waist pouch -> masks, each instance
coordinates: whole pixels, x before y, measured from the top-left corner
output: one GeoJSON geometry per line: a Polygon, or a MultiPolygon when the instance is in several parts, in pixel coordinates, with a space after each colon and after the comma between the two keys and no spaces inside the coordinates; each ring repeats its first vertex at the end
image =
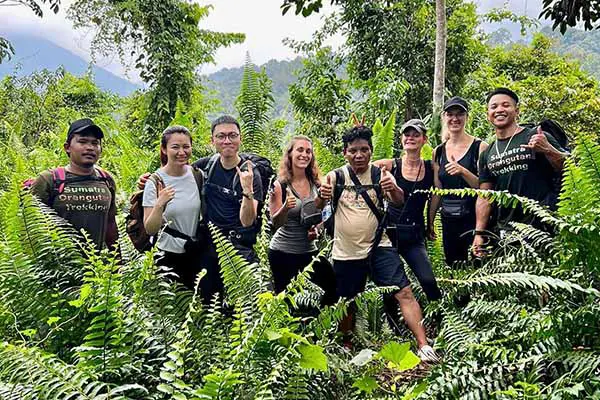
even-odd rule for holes
{"type": "Polygon", "coordinates": [[[452,199],[444,197],[442,197],[442,209],[441,213],[444,218],[454,219],[458,219],[466,216],[471,214],[471,198],[452,199]]]}
{"type": "Polygon", "coordinates": [[[423,239],[423,230],[420,225],[406,224],[396,224],[388,227],[388,235],[393,242],[396,248],[402,248],[413,244],[420,243],[423,239]]]}
{"type": "Polygon", "coordinates": [[[186,254],[194,254],[203,252],[207,247],[209,242],[210,234],[207,225],[201,222],[197,226],[196,238],[194,239],[187,235],[175,229],[168,226],[164,227],[164,232],[176,238],[185,239],[184,249],[186,254]]]}
{"type": "Polygon", "coordinates": [[[257,236],[257,232],[254,226],[240,229],[238,230],[231,230],[225,233],[225,237],[234,244],[237,244],[251,249],[256,242],[257,236]]]}
{"type": "Polygon", "coordinates": [[[301,205],[300,214],[300,222],[302,226],[309,228],[320,223],[322,220],[322,215],[321,210],[317,208],[314,200],[304,200],[301,205]]]}

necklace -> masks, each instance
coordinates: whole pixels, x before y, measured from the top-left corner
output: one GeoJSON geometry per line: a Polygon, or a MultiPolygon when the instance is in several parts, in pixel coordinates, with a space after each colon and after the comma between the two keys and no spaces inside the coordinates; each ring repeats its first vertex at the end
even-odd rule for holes
{"type": "Polygon", "coordinates": [[[499,152],[498,145],[498,139],[496,139],[495,144],[495,146],[496,152],[499,158],[502,158],[510,146],[510,144],[514,136],[516,136],[518,129],[519,131],[520,126],[517,125],[517,126],[514,132],[509,139],[508,143],[507,144],[502,153],[499,152]]]}

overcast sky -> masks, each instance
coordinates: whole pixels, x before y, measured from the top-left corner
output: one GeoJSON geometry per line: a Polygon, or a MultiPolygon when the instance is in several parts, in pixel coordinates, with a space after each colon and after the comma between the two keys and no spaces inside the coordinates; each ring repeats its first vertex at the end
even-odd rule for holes
{"type": "MultiPolygon", "coordinates": [[[[322,18],[333,10],[328,0],[323,1],[325,6],[320,13],[306,18],[294,15],[292,9],[286,16],[281,15],[280,7],[282,0],[197,0],[201,5],[212,4],[213,9],[208,17],[200,22],[202,28],[217,31],[246,33],[246,41],[242,44],[219,50],[216,56],[216,65],[203,66],[202,72],[209,73],[225,67],[235,67],[243,64],[247,51],[255,63],[261,64],[271,59],[289,59],[295,57],[293,51],[282,44],[282,38],[289,37],[299,40],[308,40],[313,32],[322,25],[322,18]]],[[[25,33],[47,39],[79,55],[86,60],[90,61],[89,45],[94,32],[76,31],[65,17],[65,11],[74,0],[62,0],[60,12],[55,15],[44,4],[45,16],[41,19],[36,17],[30,9],[24,6],[12,7],[0,7],[0,37],[4,34],[25,33]]],[[[510,0],[509,5],[517,14],[527,10],[530,15],[538,13],[540,0],[510,0]]],[[[97,65],[123,76],[123,68],[116,58],[97,60],[97,65]]],[[[477,0],[480,9],[488,9],[492,6],[501,7],[504,0],[477,0]]],[[[343,40],[339,37],[333,39],[331,43],[335,46],[343,40]]],[[[129,79],[137,81],[136,77],[130,75],[129,79]]]]}
{"type": "MultiPolygon", "coordinates": [[[[306,18],[294,15],[293,10],[283,17],[280,10],[281,0],[219,0],[207,1],[197,0],[201,5],[212,4],[213,9],[208,17],[201,21],[201,28],[217,31],[246,33],[246,39],[244,43],[219,50],[216,56],[216,65],[207,65],[202,68],[202,72],[209,73],[225,67],[236,67],[242,65],[247,51],[255,63],[261,64],[271,59],[288,59],[296,57],[293,51],[281,43],[283,38],[288,37],[300,40],[308,40],[313,32],[322,25],[321,18],[333,9],[326,6],[322,12],[306,18]]],[[[45,15],[41,20],[28,8],[23,6],[13,7],[0,7],[0,35],[24,33],[41,37],[51,41],[71,51],[89,61],[90,57],[89,45],[94,32],[73,30],[71,22],[66,19],[66,10],[73,0],[63,0],[58,15],[53,13],[44,4],[45,15]]],[[[119,75],[123,75],[123,69],[116,58],[105,60],[98,60],[98,65],[119,75]]],[[[131,80],[137,80],[132,75],[131,80]]],[[[338,37],[337,42],[342,41],[338,37]]]]}

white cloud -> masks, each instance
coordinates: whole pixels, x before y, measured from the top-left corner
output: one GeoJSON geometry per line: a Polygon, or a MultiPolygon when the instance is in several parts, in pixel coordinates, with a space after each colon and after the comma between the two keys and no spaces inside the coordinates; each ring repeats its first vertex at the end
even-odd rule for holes
{"type": "MultiPolygon", "coordinates": [[[[332,10],[327,1],[319,14],[314,14],[307,18],[295,15],[292,8],[285,16],[281,15],[280,6],[283,0],[221,0],[207,1],[199,0],[200,5],[212,4],[213,8],[209,16],[201,22],[201,28],[225,32],[239,32],[247,34],[244,43],[219,50],[215,56],[216,64],[203,66],[202,73],[209,73],[227,67],[234,67],[242,65],[247,51],[255,63],[262,64],[271,59],[289,59],[295,57],[294,52],[282,43],[283,38],[288,37],[298,40],[310,40],[312,34],[322,23],[321,18],[332,10]]],[[[74,30],[71,22],[66,19],[66,10],[73,0],[63,0],[59,11],[56,15],[44,4],[44,17],[40,19],[27,7],[0,7],[0,35],[8,33],[24,33],[46,39],[77,54],[87,61],[91,60],[90,45],[93,33],[80,30],[74,30]]],[[[96,60],[96,64],[120,76],[124,76],[124,69],[116,57],[96,60]]],[[[129,78],[134,81],[139,80],[131,71],[129,78]]],[[[336,38],[333,45],[341,43],[341,38],[336,38]]]]}

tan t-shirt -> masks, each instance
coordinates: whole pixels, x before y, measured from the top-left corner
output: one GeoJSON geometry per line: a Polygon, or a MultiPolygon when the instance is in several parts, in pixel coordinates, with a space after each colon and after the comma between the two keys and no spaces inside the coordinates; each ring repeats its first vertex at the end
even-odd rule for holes
{"type": "MultiPolygon", "coordinates": [[[[378,224],[377,218],[363,198],[356,190],[348,172],[349,165],[342,168],[345,179],[345,185],[339,200],[336,211],[334,237],[332,256],[334,260],[358,260],[367,258],[371,246],[374,240],[378,224]]],[[[371,164],[365,172],[356,176],[363,185],[372,185],[371,172],[371,164]]],[[[366,191],[377,207],[383,207],[378,201],[376,192],[373,187],[366,191]]],[[[391,242],[384,232],[378,247],[391,247],[391,242]]],[[[331,183],[335,185],[335,175],[331,183]]]]}

